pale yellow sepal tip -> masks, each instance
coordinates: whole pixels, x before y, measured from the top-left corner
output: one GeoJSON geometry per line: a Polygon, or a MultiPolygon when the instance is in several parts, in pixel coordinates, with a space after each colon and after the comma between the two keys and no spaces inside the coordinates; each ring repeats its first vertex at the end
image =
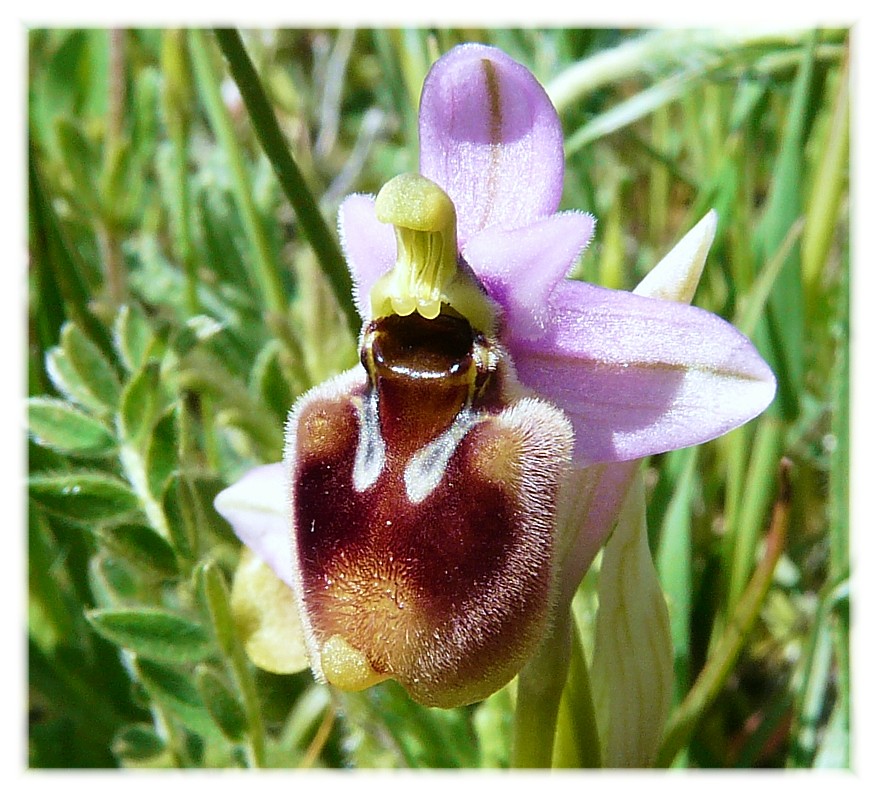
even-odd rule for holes
{"type": "Polygon", "coordinates": [[[344,638],[337,634],[333,636],[322,645],[320,653],[322,670],[325,677],[331,685],[346,691],[360,691],[387,679],[388,675],[378,673],[372,668],[364,654],[349,644],[344,638]]]}
{"type": "Polygon", "coordinates": [[[249,549],[244,547],[233,581],[231,596],[231,609],[236,628],[244,644],[246,653],[252,662],[262,669],[279,674],[295,673],[308,668],[309,664],[305,638],[291,589],[249,549]]]}

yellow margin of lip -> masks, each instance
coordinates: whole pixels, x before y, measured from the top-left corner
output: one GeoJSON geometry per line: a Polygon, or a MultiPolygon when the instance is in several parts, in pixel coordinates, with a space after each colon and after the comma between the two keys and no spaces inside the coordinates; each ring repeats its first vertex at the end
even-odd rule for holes
{"type": "Polygon", "coordinates": [[[372,668],[364,654],[352,646],[341,635],[335,634],[323,644],[320,651],[322,671],[328,682],[335,687],[348,691],[360,691],[387,679],[389,675],[378,673],[372,668]]]}

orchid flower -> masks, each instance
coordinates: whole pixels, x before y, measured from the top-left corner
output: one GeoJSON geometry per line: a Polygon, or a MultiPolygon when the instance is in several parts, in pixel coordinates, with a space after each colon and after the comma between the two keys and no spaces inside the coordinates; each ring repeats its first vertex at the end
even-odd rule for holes
{"type": "MultiPolygon", "coordinates": [[[[340,207],[339,228],[362,319],[359,365],[300,396],[287,421],[284,463],[257,468],[218,496],[215,504],[242,540],[287,586],[283,592],[297,606],[306,655],[297,646],[296,661],[308,661],[317,678],[344,689],[361,689],[393,677],[420,703],[446,707],[480,701],[507,683],[533,655],[557,606],[569,598],[608,533],[628,486],[631,469],[614,466],[599,473],[591,465],[626,462],[713,439],[758,415],[774,397],[775,379],[749,340],[725,321],[706,311],[663,297],[663,285],[648,285],[640,295],[568,279],[578,258],[593,236],[594,219],[583,212],[558,212],[565,170],[561,121],[543,89],[527,69],[496,48],[471,44],[456,47],[435,63],[425,81],[420,108],[420,173],[396,176],[376,196],[352,195],[340,207]]],[[[281,669],[275,647],[300,634],[292,619],[289,630],[263,636],[250,652],[258,663],[281,669]]],[[[674,257],[703,262],[714,230],[711,215],[674,257]]],[[[251,612],[262,600],[246,595],[257,577],[251,567],[233,586],[233,599],[251,612]]],[[[680,299],[688,291],[672,286],[668,295],[680,299]]]]}

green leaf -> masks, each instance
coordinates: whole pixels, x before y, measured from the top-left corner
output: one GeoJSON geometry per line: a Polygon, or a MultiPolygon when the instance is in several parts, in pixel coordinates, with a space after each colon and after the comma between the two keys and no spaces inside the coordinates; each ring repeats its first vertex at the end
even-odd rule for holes
{"type": "Polygon", "coordinates": [[[125,305],[120,308],[114,321],[113,330],[113,344],[126,368],[132,373],[138,371],[145,363],[154,346],[156,339],[146,317],[136,305],[125,305]]]}
{"type": "Polygon", "coordinates": [[[184,137],[188,132],[194,109],[193,85],[183,31],[179,29],[163,31],[160,61],[164,78],[162,97],[162,106],[164,119],[173,138],[184,137]]]}
{"type": "Polygon", "coordinates": [[[802,249],[802,263],[803,279],[807,300],[806,310],[807,316],[818,311],[817,301],[822,285],[822,278],[826,270],[828,254],[839,223],[841,206],[846,200],[845,189],[849,176],[849,149],[850,127],[849,117],[850,97],[849,58],[842,61],[830,124],[818,151],[816,172],[806,209],[806,222],[803,234],[802,249]]]}
{"type": "Polygon", "coordinates": [[[70,177],[75,190],[70,195],[78,202],[83,202],[83,211],[102,217],[103,204],[94,176],[100,171],[99,155],[95,148],[72,118],[65,116],[55,119],[55,135],[61,152],[61,156],[70,173],[70,177]]]}
{"type": "MultiPolygon", "coordinates": [[[[161,138],[159,111],[159,107],[164,80],[162,72],[157,66],[149,65],[136,72],[134,89],[132,95],[135,109],[133,130],[131,136],[133,160],[142,169],[146,161],[151,161],[155,148],[155,142],[161,138]]],[[[145,186],[150,186],[151,180],[142,180],[145,186]]],[[[129,190],[129,195],[136,193],[129,190]]]]}
{"type": "Polygon", "coordinates": [[[172,663],[192,663],[202,661],[214,651],[213,641],[209,632],[196,622],[160,609],[133,608],[129,609],[100,609],[87,612],[86,617],[99,634],[113,643],[130,650],[145,658],[172,663]]]}
{"type": "Polygon", "coordinates": [[[144,581],[127,560],[102,552],[92,557],[89,567],[89,584],[97,605],[101,607],[109,607],[140,602],[151,597],[142,594],[147,587],[144,581]]]}
{"type": "Polygon", "coordinates": [[[49,350],[46,359],[47,371],[57,389],[72,401],[87,409],[101,414],[114,410],[118,404],[121,387],[114,369],[91,339],[75,324],[68,322],[61,331],[60,346],[49,350]]]}
{"type": "Polygon", "coordinates": [[[650,767],[657,752],[671,703],[674,676],[673,667],[674,654],[669,623],[669,614],[649,550],[646,523],[643,475],[638,472],[623,505],[618,523],[606,545],[601,567],[592,677],[596,716],[602,745],[602,763],[608,767],[650,767]]]}
{"type": "Polygon", "coordinates": [[[110,409],[102,399],[94,394],[87,384],[85,384],[61,346],[57,346],[48,350],[45,360],[46,371],[56,389],[69,400],[82,407],[98,414],[106,414],[110,409]]]}
{"type": "Polygon", "coordinates": [[[167,520],[171,541],[176,551],[185,558],[192,558],[197,546],[199,523],[198,509],[190,480],[186,476],[179,473],[174,473],[168,483],[163,498],[162,506],[164,514],[167,520]]]}
{"type": "MultiPolygon", "coordinates": [[[[241,241],[240,222],[234,209],[234,204],[227,191],[222,188],[222,182],[219,182],[209,190],[202,186],[193,186],[195,213],[195,223],[202,233],[197,241],[200,251],[200,259],[209,266],[217,279],[221,280],[226,291],[233,287],[243,292],[248,285],[247,274],[241,252],[241,241]]],[[[252,291],[248,291],[249,296],[253,296],[252,291]]]]}
{"type": "Polygon", "coordinates": [[[54,135],[53,121],[64,114],[80,117],[92,121],[96,115],[102,118],[106,114],[108,53],[106,30],[52,30],[51,53],[43,65],[43,70],[34,72],[33,78],[30,114],[42,145],[53,157],[60,157],[54,135]]]}
{"type": "Polygon", "coordinates": [[[123,556],[141,569],[146,569],[161,577],[170,578],[176,576],[178,572],[176,555],[170,544],[148,525],[131,523],[99,530],[99,538],[111,550],[123,556]]]}
{"type": "Polygon", "coordinates": [[[497,769],[509,767],[510,757],[510,741],[512,737],[512,719],[514,707],[514,691],[508,687],[500,690],[477,706],[473,715],[473,725],[479,748],[479,768],[497,769]]]}
{"type": "Polygon", "coordinates": [[[224,655],[229,660],[244,701],[243,707],[253,759],[257,765],[263,765],[265,760],[265,729],[255,683],[243,648],[237,636],[230,603],[230,597],[224,575],[216,563],[209,561],[201,567],[200,578],[213,624],[215,634],[224,655]]]}
{"type": "Polygon", "coordinates": [[[121,518],[138,510],[139,504],[137,497],[126,484],[114,476],[92,471],[58,474],[37,474],[30,476],[28,484],[31,497],[46,509],[78,521],[102,521],[121,518]]]}
{"type": "Polygon", "coordinates": [[[175,407],[166,412],[159,420],[152,432],[147,449],[145,465],[151,494],[155,496],[162,496],[170,478],[178,466],[178,445],[175,407]]]}
{"type": "Polygon", "coordinates": [[[131,143],[127,138],[120,138],[108,143],[100,187],[106,204],[105,214],[109,224],[122,227],[129,223],[130,212],[142,199],[139,195],[145,182],[140,172],[131,143]]]}
{"type": "Polygon", "coordinates": [[[283,729],[277,738],[277,747],[285,750],[298,749],[305,750],[315,736],[327,712],[334,711],[330,689],[327,685],[311,682],[297,698],[285,721],[283,729]]]}
{"type": "Polygon", "coordinates": [[[29,638],[27,654],[30,706],[36,710],[29,723],[30,738],[28,748],[29,765],[33,768],[42,767],[111,767],[115,763],[109,752],[110,739],[121,722],[113,704],[108,698],[113,688],[106,683],[115,675],[105,671],[99,674],[97,664],[77,651],[72,656],[73,649],[57,648],[51,656],[29,638]]]}
{"type": "Polygon", "coordinates": [[[744,490],[745,499],[736,519],[735,534],[731,535],[727,549],[726,571],[728,575],[727,606],[727,615],[732,613],[739,601],[754,567],[765,519],[773,499],[772,491],[775,486],[772,477],[783,449],[783,426],[768,413],[759,420],[751,449],[751,455],[744,490]]]}
{"type": "MultiPolygon", "coordinates": [[[[341,249],[322,215],[315,199],[292,156],[253,64],[237,31],[216,29],[215,35],[228,62],[231,73],[238,86],[258,137],[285,193],[293,208],[301,228],[316,254],[331,284],[351,330],[356,337],[360,332],[361,321],[352,301],[352,283],[341,249]]],[[[206,92],[217,89],[209,82],[203,51],[204,43],[200,34],[191,34],[190,42],[195,61],[196,71],[204,73],[200,78],[201,88],[206,92]]],[[[281,288],[277,283],[265,287],[266,296],[276,300],[269,305],[282,311],[286,308],[282,298],[268,291],[268,287],[281,288]]],[[[219,127],[224,121],[218,112],[214,114],[214,126],[219,127]]]]}
{"type": "Polygon", "coordinates": [[[197,669],[196,681],[199,692],[206,707],[223,734],[232,741],[240,741],[245,734],[246,726],[246,720],[243,708],[222,677],[211,669],[205,666],[201,666],[197,669]]]}
{"type": "Polygon", "coordinates": [[[112,743],[112,751],[117,758],[134,762],[141,762],[155,757],[165,751],[165,742],[152,727],[143,723],[124,726],[116,735],[112,743]]]}
{"type": "Polygon", "coordinates": [[[256,357],[250,376],[251,386],[262,399],[266,406],[270,408],[276,418],[283,422],[295,398],[288,383],[285,379],[279,361],[279,353],[281,349],[279,342],[273,339],[266,344],[256,357]]]}
{"type": "Polygon", "coordinates": [[[209,530],[214,533],[220,541],[226,541],[235,543],[236,547],[238,542],[227,521],[219,515],[214,504],[217,494],[228,486],[227,482],[220,477],[199,474],[190,479],[191,487],[197,509],[201,531],[209,530]]]}
{"type": "Polygon", "coordinates": [[[30,433],[36,442],[64,454],[83,456],[103,456],[115,448],[116,442],[110,430],[102,423],[66,402],[48,397],[28,398],[28,422],[30,433]]]}
{"type": "Polygon", "coordinates": [[[202,735],[221,737],[211,716],[205,707],[191,677],[183,674],[177,670],[148,660],[137,660],[137,670],[143,683],[153,698],[173,712],[191,730],[202,735]]]}
{"type": "Polygon", "coordinates": [[[237,139],[230,114],[222,99],[220,88],[222,78],[218,71],[204,33],[198,30],[190,30],[188,34],[189,51],[192,58],[193,72],[210,124],[227,159],[234,197],[244,226],[249,247],[249,257],[244,260],[252,279],[252,287],[258,291],[263,306],[279,313],[285,313],[287,303],[276,256],[261,219],[254,197],[253,184],[237,139]]]}
{"type": "Polygon", "coordinates": [[[690,630],[693,598],[692,559],[692,535],[691,508],[695,496],[700,494],[696,481],[697,449],[691,448],[672,454],[681,466],[675,475],[673,491],[664,514],[656,557],[656,564],[662,588],[669,606],[671,639],[674,652],[675,690],[674,695],[677,700],[682,699],[690,682],[690,663],[689,658],[691,645],[690,630]]]}
{"type": "Polygon", "coordinates": [[[820,741],[814,763],[814,769],[832,769],[841,770],[850,768],[850,722],[848,701],[846,696],[837,700],[834,706],[824,734],[820,741]]]}
{"type": "Polygon", "coordinates": [[[575,768],[596,769],[602,767],[601,748],[586,654],[576,618],[572,616],[571,621],[570,658],[567,677],[559,706],[555,738],[552,751],[552,768],[575,768]]]}
{"type": "Polygon", "coordinates": [[[150,362],[137,372],[124,388],[118,416],[119,434],[129,443],[139,450],[144,449],[161,408],[160,381],[159,365],[155,362],[150,362]]]}
{"type": "Polygon", "coordinates": [[[90,308],[91,296],[87,275],[88,269],[85,259],[76,247],[72,245],[62,227],[51,198],[47,195],[36,153],[31,141],[28,168],[29,228],[32,259],[36,266],[36,278],[45,294],[50,295],[54,301],[62,297],[66,316],[74,320],[107,355],[112,357],[112,350],[106,329],[90,308]]]}
{"type": "MultiPolygon", "coordinates": [[[[361,693],[347,693],[343,704],[347,729],[351,736],[347,741],[353,742],[358,723],[366,723],[366,736],[375,735],[376,721],[383,724],[382,732],[389,736],[408,767],[449,768],[459,766],[474,767],[478,764],[475,740],[464,709],[429,709],[410,700],[401,686],[395,681],[389,680],[361,693]]],[[[365,743],[360,755],[369,750],[375,739],[366,738],[361,744],[365,743]]]]}
{"type": "Polygon", "coordinates": [[[763,556],[727,624],[711,648],[704,666],[688,694],[676,709],[666,726],[663,739],[654,764],[662,768],[670,766],[678,753],[688,744],[707,708],[721,690],[761,609],[786,542],[791,497],[790,464],[784,461],[780,473],[779,495],[775,505],[763,556]]]}
{"type": "MultiPolygon", "coordinates": [[[[812,32],[806,44],[788,108],[781,147],[773,169],[772,180],[763,216],[753,236],[755,252],[760,260],[767,262],[781,249],[783,241],[803,211],[803,177],[807,170],[806,153],[812,118],[810,109],[819,103],[822,84],[816,73],[817,32],[812,32]]],[[[784,261],[769,297],[765,324],[760,329],[768,345],[767,357],[778,378],[778,409],[785,420],[790,421],[797,416],[803,388],[803,365],[805,359],[805,298],[800,268],[801,260],[800,246],[796,245],[784,261]]]]}
{"type": "Polygon", "coordinates": [[[50,525],[34,502],[30,501],[28,505],[27,546],[27,573],[29,628],[29,635],[46,650],[61,642],[71,645],[79,629],[79,604],[75,599],[65,570],[70,562],[66,556],[62,562],[58,556],[58,543],[50,525]],[[39,625],[33,619],[38,612],[40,619],[39,625]]]}
{"type": "Polygon", "coordinates": [[[95,343],[75,325],[69,322],[62,331],[61,344],[77,373],[94,394],[110,408],[114,408],[119,401],[120,385],[116,372],[95,343]]]}
{"type": "Polygon", "coordinates": [[[217,639],[221,649],[226,656],[232,656],[236,644],[235,627],[230,606],[230,595],[223,573],[215,562],[210,561],[204,564],[201,570],[201,576],[204,591],[217,639]]]}

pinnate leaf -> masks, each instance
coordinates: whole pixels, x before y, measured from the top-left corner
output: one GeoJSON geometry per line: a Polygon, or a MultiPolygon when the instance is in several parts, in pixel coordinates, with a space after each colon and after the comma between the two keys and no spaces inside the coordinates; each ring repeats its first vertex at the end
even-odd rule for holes
{"type": "Polygon", "coordinates": [[[78,521],[103,521],[121,518],[138,510],[139,504],[137,497],[126,483],[111,475],[94,471],[67,473],[44,473],[32,475],[28,482],[30,495],[46,509],[78,521]]]}
{"type": "Polygon", "coordinates": [[[146,466],[150,492],[155,496],[162,496],[171,477],[178,466],[178,439],[176,423],[176,411],[172,409],[164,414],[155,425],[149,440],[146,455],[146,466]]]}
{"type": "Polygon", "coordinates": [[[190,729],[196,733],[206,736],[220,736],[210,714],[205,707],[191,676],[185,675],[177,669],[142,658],[137,664],[137,670],[144,685],[152,697],[171,711],[190,729]]]}
{"type": "Polygon", "coordinates": [[[111,528],[102,529],[98,534],[109,549],[123,556],[141,569],[148,570],[162,577],[170,578],[177,574],[177,562],[173,548],[166,540],[150,527],[142,524],[129,523],[111,528]]]}
{"type": "Polygon", "coordinates": [[[64,401],[48,397],[33,397],[28,399],[28,422],[30,434],[37,443],[63,454],[82,456],[103,456],[115,448],[116,442],[110,430],[100,421],[64,401]]]}
{"type": "Polygon", "coordinates": [[[226,737],[233,741],[238,741],[243,737],[246,727],[246,719],[241,704],[224,681],[218,674],[208,667],[200,666],[197,672],[197,686],[203,702],[217,725],[226,737]]]}
{"type": "Polygon", "coordinates": [[[55,386],[67,398],[85,408],[98,413],[106,413],[114,410],[118,403],[121,387],[115,371],[100,350],[84,332],[71,321],[62,328],[60,345],[50,350],[46,357],[47,371],[55,386]]]}
{"type": "Polygon", "coordinates": [[[87,613],[87,619],[99,634],[110,641],[148,659],[171,663],[192,663],[202,661],[214,651],[214,645],[210,633],[201,625],[191,620],[163,610],[150,608],[130,608],[126,609],[98,609],[87,613]]]}
{"type": "Polygon", "coordinates": [[[165,410],[166,400],[166,392],[162,384],[158,362],[149,362],[133,376],[125,386],[121,398],[118,419],[119,433],[124,440],[143,452],[149,444],[150,435],[159,418],[165,410]]]}
{"type": "Polygon", "coordinates": [[[141,723],[124,726],[116,735],[112,744],[113,753],[119,758],[134,762],[145,761],[158,755],[165,750],[165,743],[151,726],[141,723]]]}
{"type": "Polygon", "coordinates": [[[141,310],[133,305],[126,305],[120,308],[113,325],[113,343],[126,368],[131,372],[136,372],[143,366],[153,348],[156,339],[147,319],[141,310]]]}

